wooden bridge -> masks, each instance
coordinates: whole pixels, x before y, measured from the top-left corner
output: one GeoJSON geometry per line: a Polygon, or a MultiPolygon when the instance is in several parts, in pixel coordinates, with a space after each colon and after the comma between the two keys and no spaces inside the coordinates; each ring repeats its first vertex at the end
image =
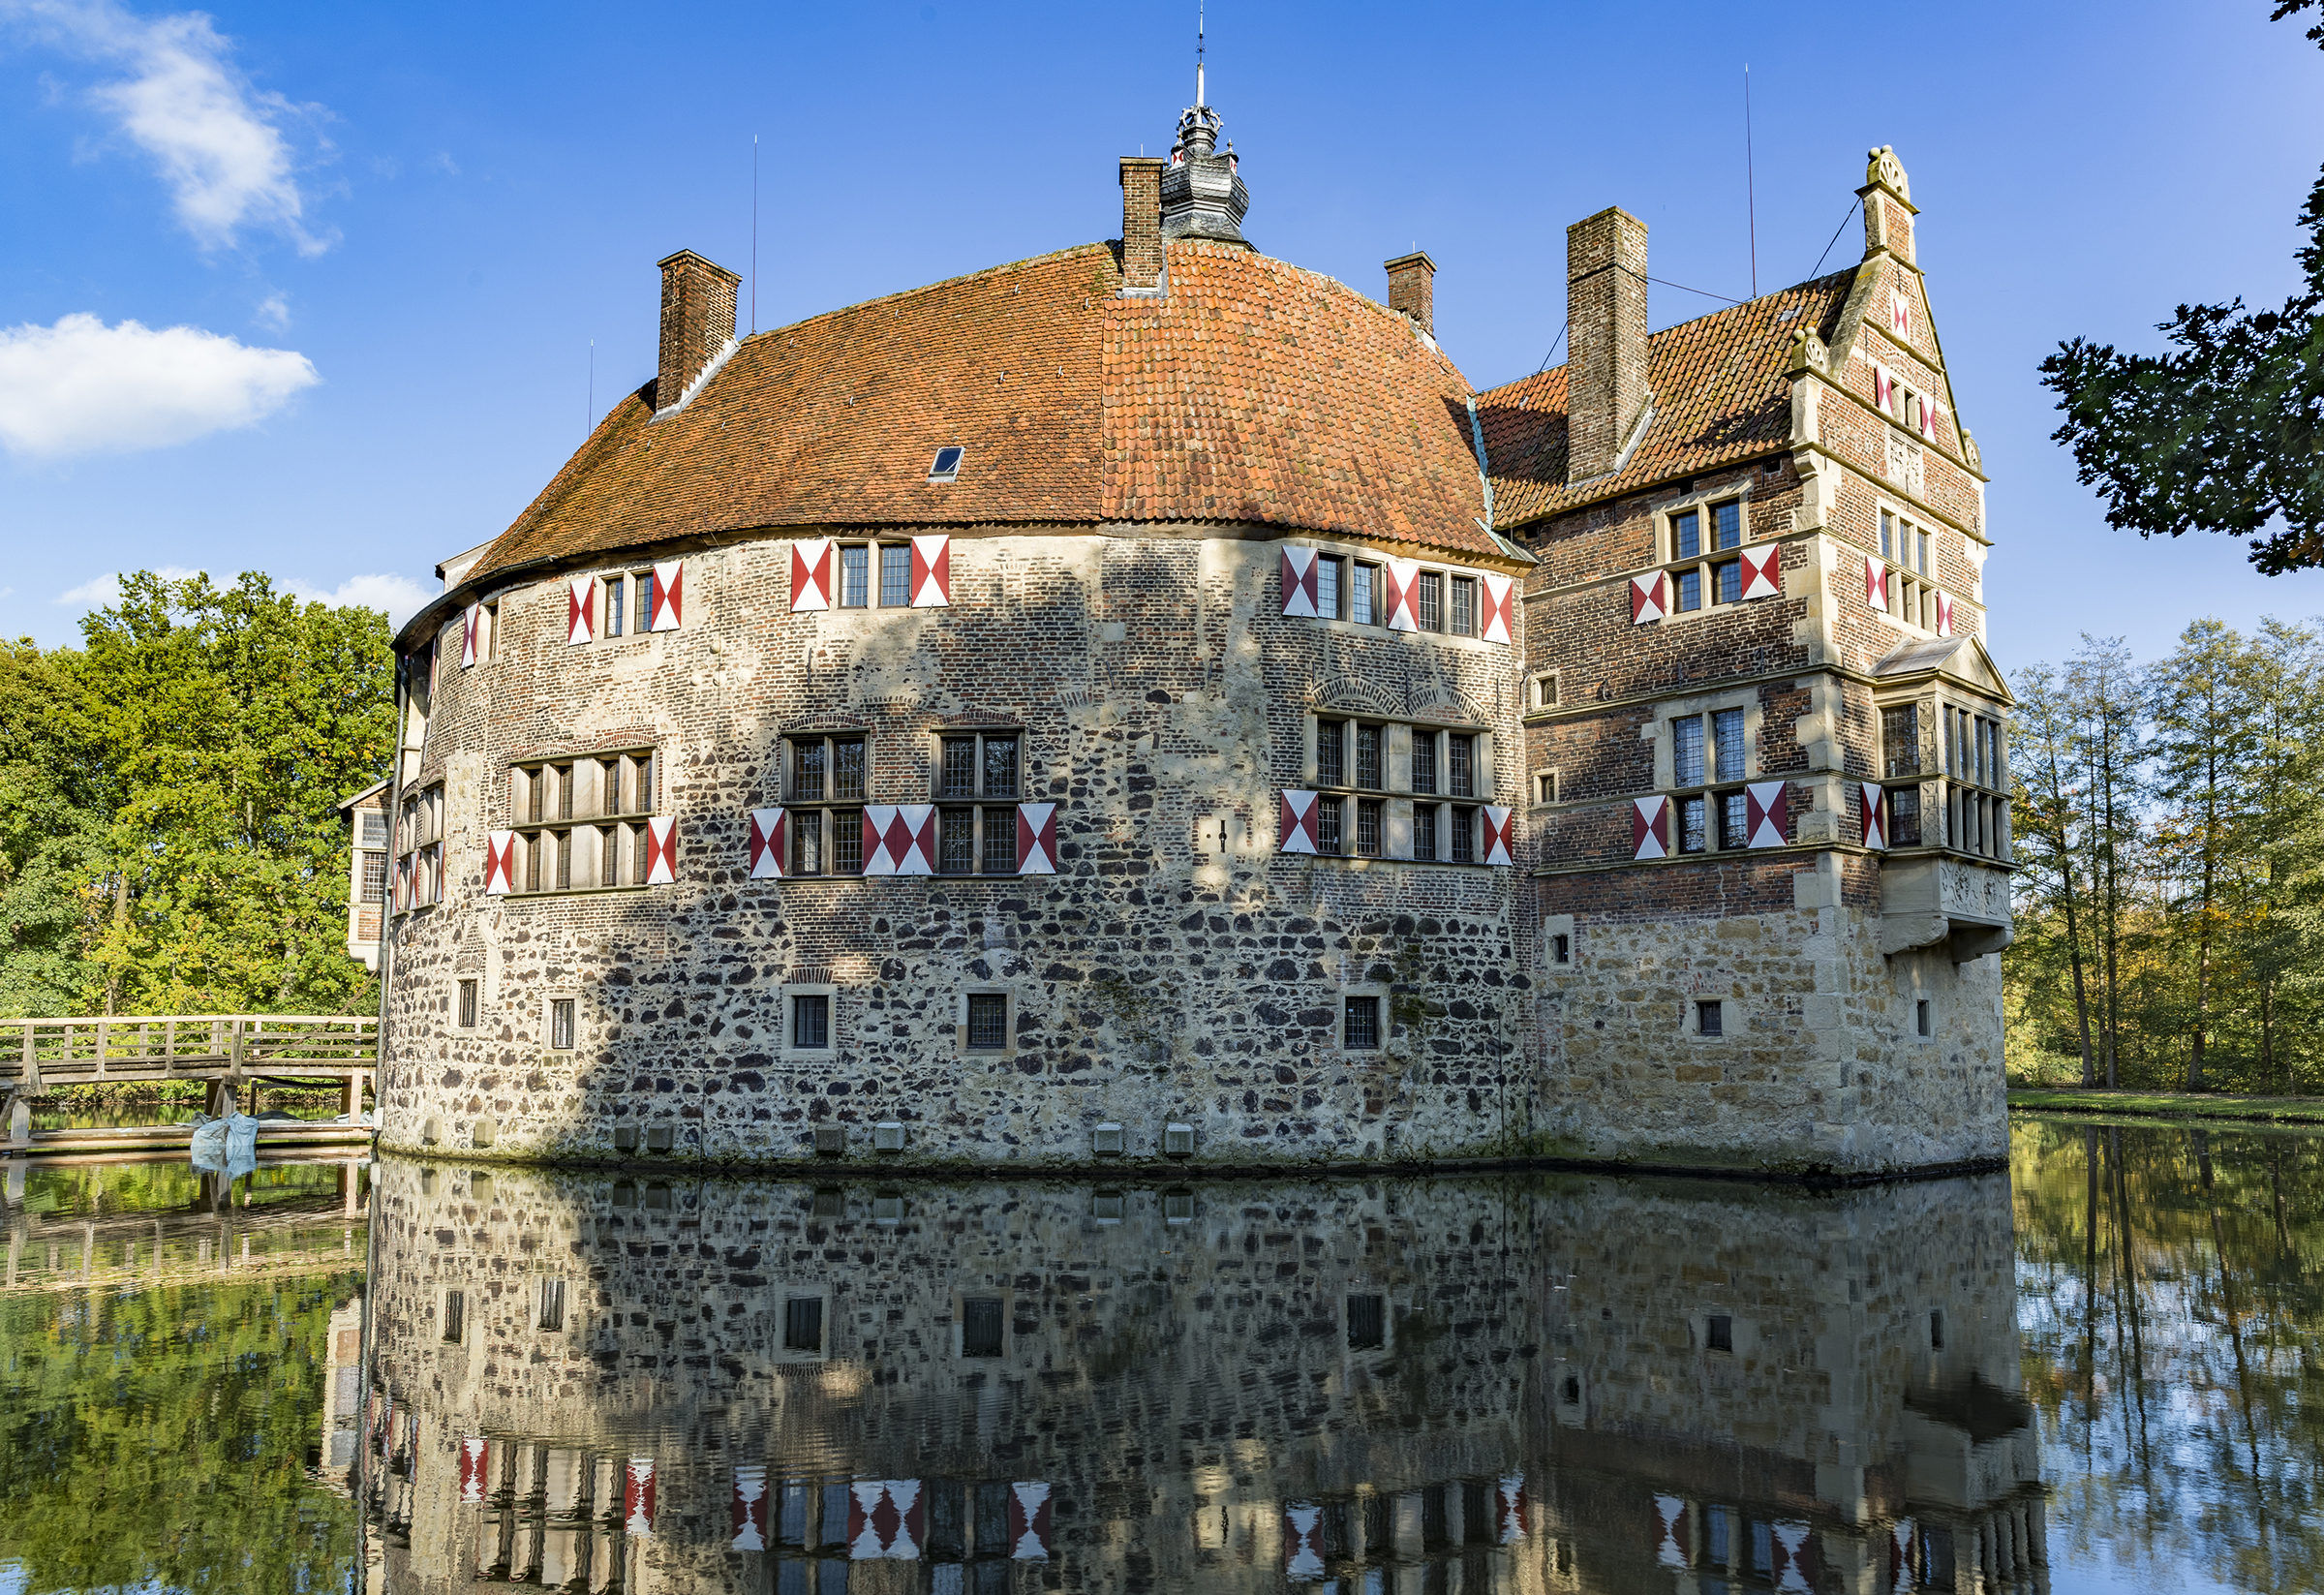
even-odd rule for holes
{"type": "Polygon", "coordinates": [[[246,1112],[255,1109],[255,1091],[261,1086],[338,1086],[346,1113],[358,1113],[378,1063],[378,1022],[375,1016],[199,1015],[0,1020],[0,1098],[30,1098],[72,1085],[204,1082],[208,1111],[219,1112],[229,1091],[246,1112]]]}

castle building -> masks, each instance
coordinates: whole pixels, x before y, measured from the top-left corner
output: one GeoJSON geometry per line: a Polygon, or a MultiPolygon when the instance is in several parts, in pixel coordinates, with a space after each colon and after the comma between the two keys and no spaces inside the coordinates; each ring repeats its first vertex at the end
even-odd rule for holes
{"type": "Polygon", "coordinates": [[[1041,1166],[1174,1159],[1252,1164],[1535,1154],[1867,1174],[1998,1158],[2003,1135],[1996,944],[2007,936],[2001,686],[1977,645],[1982,489],[1921,297],[1902,168],[1876,159],[1861,265],[1655,335],[1646,333],[1643,227],[1610,211],[1574,230],[1570,365],[1480,394],[1435,342],[1429,256],[1390,261],[1388,304],[1259,252],[1241,234],[1250,195],[1215,110],[1197,98],[1168,157],[1121,160],[1122,234],[736,338],[736,276],[687,250],[662,261],[659,363],[501,537],[442,566],[446,591],[401,632],[382,1144],[496,1155],[1041,1166]]]}

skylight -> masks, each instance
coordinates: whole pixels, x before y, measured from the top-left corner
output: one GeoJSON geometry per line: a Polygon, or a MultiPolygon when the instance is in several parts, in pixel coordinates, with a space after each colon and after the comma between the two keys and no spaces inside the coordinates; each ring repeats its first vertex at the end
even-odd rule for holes
{"type": "Polygon", "coordinates": [[[947,446],[937,449],[928,479],[932,482],[949,482],[957,479],[962,462],[963,450],[962,446],[947,446]]]}

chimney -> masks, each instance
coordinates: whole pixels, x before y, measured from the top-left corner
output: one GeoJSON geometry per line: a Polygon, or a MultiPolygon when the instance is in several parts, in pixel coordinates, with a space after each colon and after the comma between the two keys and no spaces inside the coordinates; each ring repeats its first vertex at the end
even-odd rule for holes
{"type": "Polygon", "coordinates": [[[1913,218],[1918,212],[1910,199],[1909,179],[1891,145],[1869,150],[1866,185],[1856,191],[1862,202],[1865,221],[1866,259],[1884,250],[1909,264],[1914,261],[1913,218]]]}
{"type": "Polygon", "coordinates": [[[1159,157],[1122,157],[1119,173],[1123,197],[1122,263],[1125,289],[1132,291],[1151,291],[1159,290],[1164,263],[1161,225],[1161,179],[1166,161],[1159,157]]]}
{"type": "Polygon", "coordinates": [[[1585,480],[1613,471],[1629,433],[1649,399],[1646,387],[1647,334],[1646,225],[1615,206],[1568,228],[1568,372],[1569,482],[1585,480]]]}
{"type": "Polygon", "coordinates": [[[1432,282],[1436,269],[1435,261],[1424,252],[1417,252],[1384,262],[1389,279],[1389,307],[1412,320],[1422,333],[1433,337],[1432,302],[1432,282]]]}
{"type": "Polygon", "coordinates": [[[677,407],[691,384],[733,342],[740,277],[687,249],[659,261],[662,278],[659,333],[659,359],[655,403],[658,412],[677,407]]]}

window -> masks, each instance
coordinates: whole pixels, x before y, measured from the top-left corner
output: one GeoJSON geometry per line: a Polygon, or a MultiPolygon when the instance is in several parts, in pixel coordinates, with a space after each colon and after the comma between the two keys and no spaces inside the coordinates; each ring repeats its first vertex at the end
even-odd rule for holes
{"type": "Polygon", "coordinates": [[[1462,864],[1475,863],[1475,828],[1476,811],[1471,808],[1454,806],[1450,809],[1451,822],[1451,843],[1448,861],[1462,864]]]}
{"type": "Polygon", "coordinates": [[[1317,802],[1316,811],[1317,851],[1322,854],[1338,855],[1344,850],[1343,813],[1345,800],[1331,796],[1320,796],[1317,802]]]}
{"type": "MultiPolygon", "coordinates": [[[[1012,730],[949,734],[939,738],[936,760],[936,797],[940,804],[948,799],[1016,799],[1022,789],[1021,734],[1012,730]]],[[[937,873],[953,874],[1014,874],[1017,869],[1017,814],[1014,807],[981,809],[964,806],[939,809],[937,873]]]]}
{"type": "Polygon", "coordinates": [[[1347,562],[1344,557],[1324,555],[1318,557],[1315,569],[1317,614],[1321,617],[1331,619],[1343,618],[1344,574],[1347,562]]]}
{"type": "Polygon", "coordinates": [[[1004,1302],[999,1298],[972,1297],[962,1301],[962,1353],[963,1357],[994,1358],[1002,1356],[1004,1348],[1004,1302]]]}
{"type": "Polygon", "coordinates": [[[1376,1050],[1381,1046],[1380,1012],[1380,998],[1376,996],[1352,996],[1345,998],[1343,1045],[1348,1050],[1365,1051],[1376,1050]]]}
{"type": "Polygon", "coordinates": [[[1557,965],[1568,965],[1572,962],[1571,955],[1571,936],[1567,934],[1559,934],[1551,936],[1551,962],[1557,965]]]}
{"type": "Polygon", "coordinates": [[[1008,1038],[1008,998],[1005,994],[972,993],[966,998],[966,1045],[970,1050],[987,1051],[1005,1050],[1008,1038]]]}
{"type": "Polygon", "coordinates": [[[443,1293],[441,1336],[444,1343],[457,1343],[463,1340],[465,1325],[465,1297],[462,1291],[453,1290],[443,1293]]]}
{"type": "Polygon", "coordinates": [[[822,1050],[830,1048],[830,996],[826,994],[800,994],[792,997],[792,1028],[791,1043],[794,1048],[809,1050],[822,1050]]]}
{"type": "Polygon", "coordinates": [[[1709,1315],[1706,1326],[1708,1349],[1716,1352],[1732,1353],[1732,1318],[1726,1315],[1709,1315]]]}
{"type": "Polygon", "coordinates": [[[1475,577],[1455,575],[1450,581],[1452,603],[1449,628],[1452,635],[1476,636],[1478,624],[1477,581],[1475,577]]]}
{"type": "Polygon", "coordinates": [[[2003,860],[2010,856],[2007,832],[2009,818],[2002,731],[1999,720],[1960,706],[1947,705],[1941,708],[1942,766],[1946,777],[1945,816],[1948,832],[1947,844],[1958,850],[2003,860]]]}
{"type": "Polygon", "coordinates": [[[860,733],[809,734],[786,737],[783,781],[791,856],[787,874],[802,876],[861,874],[863,854],[862,804],[868,793],[869,738],[860,733]]]}
{"type": "Polygon", "coordinates": [[[642,886],[651,859],[649,821],[656,810],[657,790],[656,756],[652,749],[637,749],[570,759],[548,759],[510,767],[510,820],[517,834],[511,887],[517,893],[603,889],[642,886]]]}
{"type": "Polygon", "coordinates": [[[840,607],[869,607],[870,598],[869,570],[871,550],[868,545],[842,545],[840,551],[840,607]]]}
{"type": "Polygon", "coordinates": [[[1460,839],[1477,837],[1477,811],[1464,808],[1452,813],[1438,805],[1375,794],[1407,792],[1422,800],[1443,794],[1460,798],[1491,799],[1492,783],[1477,733],[1325,717],[1314,723],[1315,849],[1319,854],[1366,858],[1407,857],[1427,862],[1477,862],[1461,849],[1460,839]],[[1410,853],[1406,853],[1404,825],[1409,813],[1410,853]]]}
{"type": "Polygon", "coordinates": [[[1350,599],[1346,618],[1361,624],[1377,626],[1384,624],[1385,618],[1381,613],[1379,572],[1377,566],[1361,562],[1353,562],[1350,568],[1350,599]]]}
{"type": "Polygon", "coordinates": [[[472,978],[458,980],[457,988],[457,1024],[460,1028],[473,1030],[478,1024],[478,980],[472,978]]]}
{"type": "Polygon", "coordinates": [[[1357,822],[1355,842],[1356,856],[1376,857],[1381,856],[1383,807],[1382,801],[1365,799],[1357,801],[1357,822]]]}
{"type": "Polygon", "coordinates": [[[552,999],[549,1004],[549,1046],[551,1050],[566,1051],[573,1050],[575,1045],[575,998],[566,997],[552,999]]]}
{"type": "Polygon", "coordinates": [[[1703,852],[1748,845],[1748,813],[1743,783],[1749,773],[1748,736],[1743,709],[1733,708],[1677,717],[1671,722],[1671,784],[1677,791],[1678,851],[1703,852]]]}
{"type": "Polygon", "coordinates": [[[823,1301],[818,1297],[792,1297],[785,1301],[783,1344],[785,1350],[819,1353],[823,1348],[823,1301]]]}
{"type": "Polygon", "coordinates": [[[1932,1309],[1930,1316],[1930,1341],[1932,1350],[1942,1351],[1945,1345],[1944,1314],[1942,1309],[1932,1309]]]}
{"type": "Polygon", "coordinates": [[[1916,703],[1882,708],[1881,712],[1882,774],[1889,778],[1918,774],[1921,767],[1921,749],[1916,703]]]}
{"type": "Polygon", "coordinates": [[[1559,676],[1557,672],[1547,672],[1535,677],[1532,684],[1532,707],[1539,709],[1555,708],[1559,701],[1559,676]]]}
{"type": "Polygon", "coordinates": [[[442,901],[443,889],[443,837],[444,788],[440,782],[406,796],[400,806],[397,869],[399,911],[424,907],[442,901]]]}
{"type": "Polygon", "coordinates": [[[1678,612],[1690,612],[1702,608],[1702,570],[1698,567],[1673,571],[1674,607],[1678,612]]]}
{"type": "Polygon", "coordinates": [[[1535,802],[1541,805],[1550,805],[1558,802],[1558,771],[1538,772],[1535,777],[1535,802]]]}
{"type": "Polygon", "coordinates": [[[1917,785],[1886,788],[1885,797],[1889,823],[1887,840],[1891,847],[1917,846],[1923,843],[1920,815],[1920,792],[1917,785]]]}
{"type": "Polygon", "coordinates": [[[1683,853],[1702,852],[1708,848],[1708,800],[1703,797],[1682,797],[1678,802],[1680,820],[1679,850],[1683,853]]]}
{"type": "Polygon", "coordinates": [[[1416,804],[1414,811],[1414,856],[1416,860],[1432,861],[1438,859],[1438,817],[1441,806],[1432,804],[1416,804]]]}
{"type": "Polygon", "coordinates": [[[1361,722],[1355,727],[1356,758],[1356,773],[1355,785],[1361,789],[1378,790],[1382,788],[1382,748],[1383,726],[1361,722]]]}
{"type": "Polygon", "coordinates": [[[1718,554],[1739,550],[1743,537],[1742,501],[1735,499],[1706,506],[1692,506],[1669,514],[1666,545],[1669,561],[1701,561],[1696,565],[1674,568],[1670,572],[1673,612],[1697,611],[1707,604],[1740,603],[1742,596],[1742,572],[1739,559],[1718,559],[1718,554]]]}
{"type": "Polygon", "coordinates": [[[1884,507],[1879,511],[1878,544],[1881,560],[1889,567],[1886,577],[1886,612],[1894,619],[1932,632],[1938,630],[1940,587],[1934,580],[1931,533],[1884,507]]]}
{"type": "Polygon", "coordinates": [[[1933,1038],[1933,1022],[1932,1003],[1930,999],[1916,999],[1915,1007],[1916,1034],[1923,1039],[1933,1038]]]}
{"type": "Polygon", "coordinates": [[[627,633],[647,633],[651,629],[655,586],[655,573],[649,568],[643,571],[620,573],[601,580],[603,635],[617,638],[627,633]]]}
{"type": "Polygon", "coordinates": [[[1438,754],[1439,733],[1415,727],[1411,734],[1411,756],[1410,779],[1411,789],[1415,794],[1433,795],[1438,791],[1438,754]]]}
{"type": "Polygon", "coordinates": [[[882,607],[909,607],[911,550],[909,544],[883,544],[878,547],[880,575],[879,601],[882,607]]]}
{"type": "Polygon", "coordinates": [[[1345,785],[1345,753],[1347,721],[1335,720],[1318,721],[1317,733],[1317,780],[1319,786],[1333,787],[1345,785]]]}
{"type": "Polygon", "coordinates": [[[951,482],[957,478],[963,461],[964,450],[960,446],[939,447],[934,456],[928,478],[931,483],[951,482]]]}
{"type": "Polygon", "coordinates": [[[1743,780],[1745,773],[1745,748],[1744,710],[1736,708],[1715,711],[1711,714],[1715,758],[1715,779],[1721,782],[1743,780]]]}
{"type": "Polygon", "coordinates": [[[1444,594],[1445,578],[1439,572],[1425,571],[1418,575],[1415,607],[1416,619],[1420,629],[1441,633],[1445,629],[1444,594]]]}
{"type": "Polygon", "coordinates": [[[381,903],[386,901],[387,856],[382,852],[365,851],[361,856],[362,868],[361,876],[360,901],[367,903],[381,903]]]}
{"type": "Polygon", "coordinates": [[[1351,1294],[1346,1301],[1346,1328],[1347,1345],[1350,1350],[1378,1350],[1384,1348],[1386,1324],[1385,1298],[1377,1294],[1351,1294]]]}
{"type": "Polygon", "coordinates": [[[1724,1034],[1723,1001],[1718,999],[1697,1000],[1696,1004],[1697,1033],[1705,1037],[1718,1037],[1724,1034]]]}
{"type": "Polygon", "coordinates": [[[1469,733],[1450,732],[1445,735],[1450,795],[1456,797],[1477,797],[1475,763],[1476,736],[1469,733]]]}
{"type": "Polygon", "coordinates": [[[562,1279],[543,1279],[540,1284],[536,1326],[540,1331],[551,1332],[562,1331],[565,1321],[566,1300],[566,1281],[562,1279]]]}

